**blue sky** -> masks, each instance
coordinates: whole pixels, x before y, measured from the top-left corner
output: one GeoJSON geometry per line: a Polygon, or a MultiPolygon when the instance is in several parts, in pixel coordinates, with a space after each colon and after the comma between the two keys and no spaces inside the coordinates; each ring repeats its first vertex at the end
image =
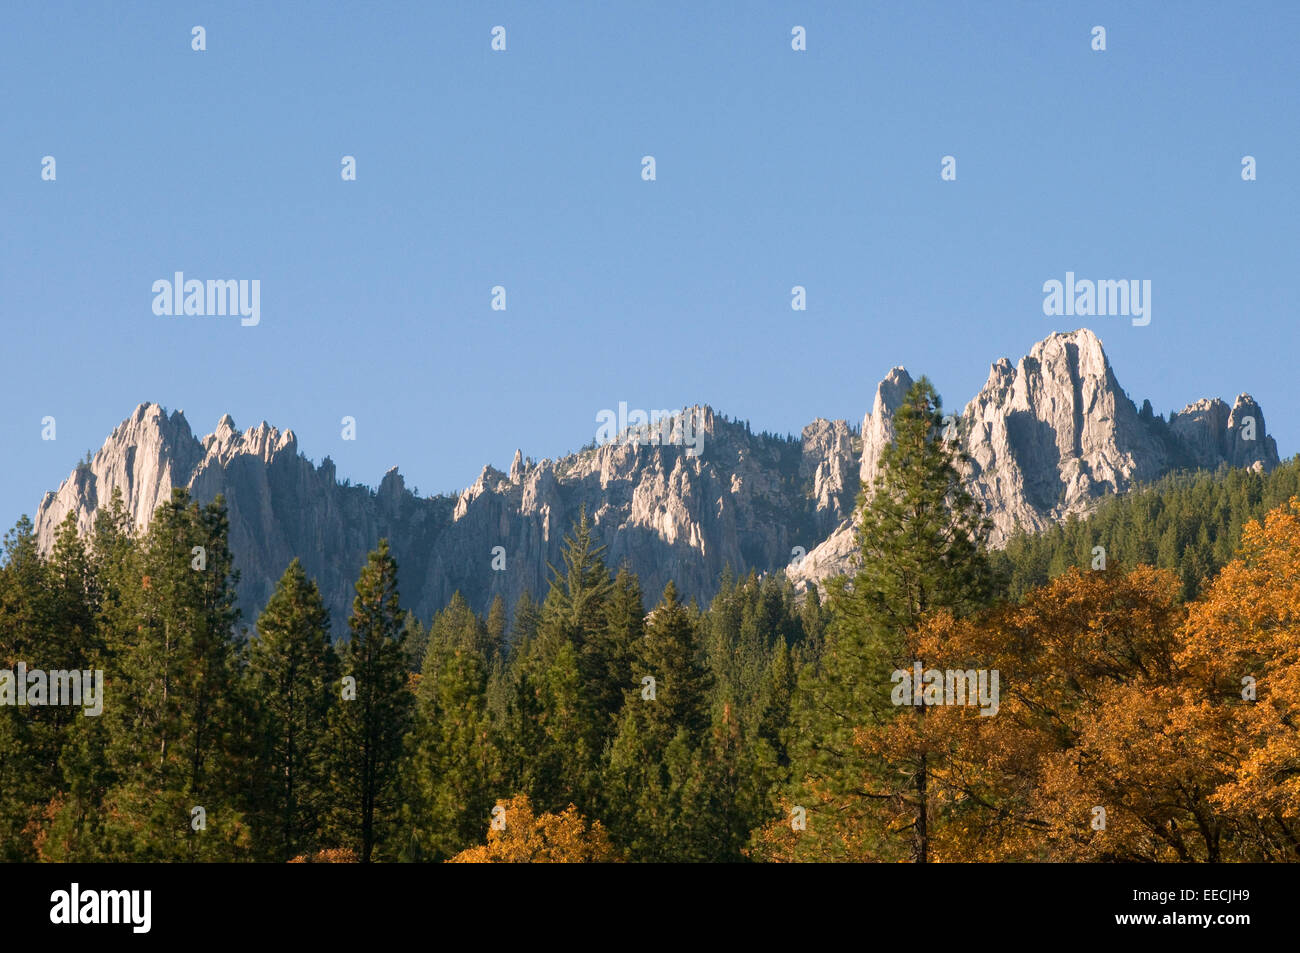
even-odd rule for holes
{"type": "Polygon", "coordinates": [[[5,5],[0,15],[0,314],[2,320],[0,522],[10,526],[143,400],[183,409],[200,437],[228,411],[242,429],[266,421],[294,429],[309,458],[334,457],[341,475],[373,486],[392,464],[424,493],[460,490],[488,463],[506,468],[514,451],[553,458],[592,440],[599,409],[707,403],[760,429],[794,433],[817,415],[859,421],[891,365],[930,375],[950,407],[965,404],[1001,355],[1017,359],[1047,333],[1086,324],[1102,338],[1123,387],[1166,413],[1202,396],[1255,395],[1285,457],[1300,449],[1296,316],[1300,3],[864,3],[62,4],[5,5]],[[1151,279],[1153,321],[1044,317],[1042,283],[1070,270],[1082,277],[1151,279]],[[243,328],[236,317],[156,317],[151,284],[179,270],[188,277],[260,279],[261,324],[243,328]],[[957,157],[957,182],[940,181],[941,156],[957,157]],[[791,311],[790,288],[807,287],[808,311],[791,311]],[[357,157],[357,181],[340,180],[341,156],[357,157]],[[490,51],[490,30],[506,26],[507,52],[490,51]],[[1106,26],[1107,51],[1090,50],[1090,28],[1106,26]],[[1241,181],[1241,157],[1257,158],[1258,181],[1241,181]],[[807,28],[808,51],[790,50],[793,25],[807,28]],[[492,286],[507,287],[507,311],[490,310],[492,286]],[[657,181],[641,180],[644,154],[656,156],[657,181]],[[341,440],[342,416],[357,418],[357,440],[341,440]],[[44,155],[56,157],[57,181],[41,181],[44,155]],[[191,50],[193,25],[206,28],[207,51],[191,50]],[[44,416],[57,418],[57,440],[40,440],[44,416]]]}

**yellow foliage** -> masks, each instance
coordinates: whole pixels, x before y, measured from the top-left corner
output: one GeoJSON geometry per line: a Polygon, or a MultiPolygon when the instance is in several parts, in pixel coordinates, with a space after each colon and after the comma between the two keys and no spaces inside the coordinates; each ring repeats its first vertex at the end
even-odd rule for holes
{"type": "Polygon", "coordinates": [[[1268,513],[1263,523],[1253,521],[1245,527],[1238,557],[1222,570],[1202,601],[1190,611],[1186,643],[1179,657],[1190,673],[1185,691],[1189,714],[1187,729],[1199,734],[1204,757],[1232,779],[1218,787],[1212,798],[1216,807],[1260,827],[1292,859],[1300,859],[1300,848],[1295,847],[1300,823],[1300,499],[1292,498],[1288,505],[1268,513]],[[1280,843],[1293,845],[1287,853],[1280,843]],[[1253,686],[1254,700],[1246,697],[1253,686]]]}
{"type": "Polygon", "coordinates": [[[504,810],[504,829],[489,829],[486,844],[463,851],[450,859],[448,863],[582,863],[617,862],[619,858],[599,821],[588,823],[572,804],[561,813],[535,815],[528,797],[521,794],[499,804],[504,810]]]}
{"type": "Polygon", "coordinates": [[[300,855],[291,859],[288,863],[358,863],[357,856],[351,848],[332,848],[320,850],[310,855],[300,855]]]}

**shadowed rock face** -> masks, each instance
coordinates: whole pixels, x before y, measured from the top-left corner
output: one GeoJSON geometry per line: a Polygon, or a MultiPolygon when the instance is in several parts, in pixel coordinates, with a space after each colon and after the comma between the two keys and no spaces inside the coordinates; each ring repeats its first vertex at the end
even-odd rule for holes
{"type": "MultiPolygon", "coordinates": [[[[229,507],[231,543],[240,574],[240,603],[250,621],[261,609],[287,564],[297,555],[320,584],[338,633],[345,632],[356,576],[377,539],[388,536],[399,565],[403,603],[425,619],[460,590],[479,611],[501,594],[510,608],[524,591],[545,595],[548,563],[558,563],[560,542],[584,506],[596,524],[612,567],[625,563],[638,574],[651,601],[671,578],[687,598],[709,599],[725,565],[741,573],[786,568],[796,580],[814,582],[850,568],[855,550],[852,513],[861,482],[872,483],[881,451],[893,437],[892,419],[913,379],[895,367],[880,384],[859,432],[842,421],[815,420],[796,439],[757,435],[705,408],[694,408],[704,440],[702,455],[690,457],[684,447],[613,443],[535,465],[517,452],[507,474],[488,466],[460,496],[416,498],[393,468],[375,489],[339,485],[329,458],[316,465],[299,453],[295,435],[263,424],[241,432],[227,415],[200,441],[181,413],[144,403],[112,433],[89,465],[78,467],[56,492],[46,494],[35,517],[38,540],[48,551],[60,520],[73,511],[83,533],[119,487],[134,525],[141,530],[174,486],[187,487],[200,502],[223,494],[229,507]],[[493,549],[505,549],[506,570],[492,570],[493,549]],[[789,565],[794,546],[808,552],[797,567],[789,565]]],[[[1048,336],[1014,367],[1005,357],[992,365],[987,383],[960,415],[960,439],[970,457],[967,482],[994,522],[993,543],[1001,543],[1019,526],[1037,530],[1087,509],[1102,497],[1181,467],[1275,466],[1279,457],[1258,405],[1246,394],[1230,409],[1220,400],[1199,400],[1165,422],[1145,405],[1140,412],[1120,388],[1096,336],[1082,330],[1048,336]]]]}

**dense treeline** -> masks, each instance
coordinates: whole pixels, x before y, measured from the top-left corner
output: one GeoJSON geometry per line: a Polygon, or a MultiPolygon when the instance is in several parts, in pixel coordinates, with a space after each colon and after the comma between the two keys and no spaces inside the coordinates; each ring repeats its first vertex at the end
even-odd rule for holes
{"type": "Polygon", "coordinates": [[[0,659],[6,667],[105,671],[104,714],[87,718],[78,707],[0,707],[0,846],[7,860],[287,860],[324,854],[366,860],[443,860],[481,842],[497,799],[516,795],[543,816],[574,807],[583,817],[600,817],[621,851],[647,859],[740,859],[750,832],[772,813],[772,780],[786,759],[781,734],[795,673],[813,654],[826,621],[815,597],[801,603],[784,577],[727,579],[709,612],[681,602],[671,584],[648,613],[636,576],[607,568],[586,516],[573,529],[546,600],[521,599],[510,619],[499,601],[481,618],[458,596],[426,626],[401,609],[396,564],[383,541],[360,573],[346,643],[332,645],[321,594],[295,559],[250,632],[239,625],[223,500],[201,508],[178,489],[141,537],[133,539],[119,498],[109,505],[86,540],[68,519],[50,556],[42,558],[26,519],[7,536],[0,578],[0,659]]]}
{"type": "Polygon", "coordinates": [[[1020,533],[1008,541],[1006,548],[991,555],[994,564],[1010,582],[1009,594],[1017,599],[1073,566],[1091,566],[1094,547],[1103,547],[1108,558],[1130,566],[1149,565],[1173,571],[1180,577],[1184,599],[1196,598],[1206,580],[1212,579],[1233,556],[1245,525],[1300,494],[1300,458],[1293,458],[1267,473],[1246,469],[1222,469],[1216,473],[1203,471],[1171,473],[1151,486],[1104,499],[1085,519],[1073,517],[1038,534],[1020,533]]]}
{"type": "Polygon", "coordinates": [[[0,856],[7,860],[685,861],[1095,859],[1165,861],[1300,860],[1300,501],[1296,462],[1265,475],[1237,472],[1172,479],[1038,538],[1017,538],[1003,555],[985,550],[987,524],[959,482],[959,461],[942,439],[940,400],[923,378],[898,411],[876,484],[861,496],[860,569],[818,591],[796,592],[784,575],[725,577],[709,607],[683,602],[674,586],[644,594],[634,573],[607,564],[585,513],[571,530],[545,596],[476,614],[460,596],[426,622],[402,609],[394,559],[382,541],[359,572],[346,642],[334,645],[320,591],[295,559],[251,630],[238,616],[223,500],[202,507],[177,490],[142,534],[134,534],[117,498],[84,539],[69,519],[43,556],[25,519],[5,538],[0,577],[0,666],[105,672],[102,716],[73,707],[0,705],[0,856]],[[904,675],[928,670],[988,675],[977,698],[951,698],[952,678],[900,698],[904,675]],[[1106,547],[1107,568],[1094,570],[1093,546],[1106,547]]]}

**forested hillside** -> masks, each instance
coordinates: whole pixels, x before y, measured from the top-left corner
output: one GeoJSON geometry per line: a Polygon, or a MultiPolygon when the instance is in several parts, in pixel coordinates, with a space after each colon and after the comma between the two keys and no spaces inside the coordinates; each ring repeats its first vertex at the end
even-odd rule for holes
{"type": "Polygon", "coordinates": [[[1169,475],[1154,483],[1105,500],[1085,519],[1074,518],[1038,533],[1020,533],[1008,540],[1006,547],[992,554],[994,564],[1008,578],[1010,594],[1017,599],[1073,566],[1092,566],[1095,547],[1103,547],[1106,558],[1128,565],[1150,565],[1173,571],[1182,582],[1182,597],[1190,599],[1232,558],[1241,539],[1242,527],[1300,494],[1300,458],[1293,458],[1269,472],[1252,469],[1222,467],[1216,472],[1182,472],[1169,475]]]}
{"type": "Polygon", "coordinates": [[[427,620],[404,610],[387,541],[373,551],[355,584],[346,640],[335,642],[322,593],[294,559],[259,618],[240,619],[234,596],[238,570],[222,498],[202,507],[178,489],[136,536],[119,500],[104,508],[87,537],[68,516],[47,556],[24,520],[6,536],[0,581],[0,821],[0,858],[11,861],[133,860],[362,861],[569,861],[1300,860],[1300,653],[1300,462],[1265,475],[1241,470],[1177,477],[1103,504],[1093,516],[989,552],[987,520],[959,477],[961,454],[942,439],[942,407],[925,378],[908,389],[863,508],[857,573],[831,581],[825,601],[776,575],[724,575],[709,606],[683,601],[674,584],[645,593],[635,573],[608,563],[585,511],[571,528],[546,591],[476,614],[459,594],[427,620]],[[18,664],[26,670],[103,670],[102,715],[19,695],[18,664]],[[952,699],[952,672],[978,675],[979,695],[952,699]],[[941,681],[899,695],[911,672],[939,670],[941,681]]]}

